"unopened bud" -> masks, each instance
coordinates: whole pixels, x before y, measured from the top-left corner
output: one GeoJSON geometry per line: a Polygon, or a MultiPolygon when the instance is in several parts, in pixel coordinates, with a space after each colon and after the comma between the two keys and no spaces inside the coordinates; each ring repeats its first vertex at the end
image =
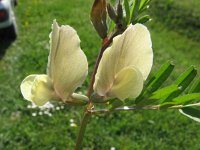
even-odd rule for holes
{"type": "Polygon", "coordinates": [[[107,16],[106,7],[106,0],[95,0],[95,1],[92,8],[91,15],[91,20],[93,24],[94,27],[98,33],[101,38],[104,39],[106,36],[107,38],[107,27],[106,20],[107,16]]]}
{"type": "Polygon", "coordinates": [[[119,20],[122,20],[123,18],[123,8],[121,3],[120,0],[119,1],[117,7],[117,16],[119,20]]]}
{"type": "Polygon", "coordinates": [[[109,17],[116,23],[117,21],[117,15],[115,10],[112,5],[108,3],[107,5],[107,9],[109,17]]]}

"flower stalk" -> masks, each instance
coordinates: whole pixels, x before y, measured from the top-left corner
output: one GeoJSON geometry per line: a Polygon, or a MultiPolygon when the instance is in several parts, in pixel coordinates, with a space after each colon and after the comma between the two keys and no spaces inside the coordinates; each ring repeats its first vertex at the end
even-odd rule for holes
{"type": "MultiPolygon", "coordinates": [[[[91,111],[92,113],[93,104],[90,98],[88,105],[87,105],[83,116],[81,122],[79,131],[76,143],[75,150],[80,150],[84,136],[85,131],[88,123],[88,121],[90,118],[92,114],[91,111]]],[[[100,61],[102,57],[103,53],[105,50],[112,42],[113,37],[112,36],[109,40],[107,37],[103,40],[102,45],[102,47],[99,54],[95,64],[91,79],[87,94],[88,98],[89,97],[92,95],[93,91],[93,86],[95,79],[95,75],[97,71],[100,61]]]]}
{"type": "MultiPolygon", "coordinates": [[[[93,92],[93,86],[95,79],[95,77],[99,64],[104,52],[109,46],[112,42],[114,37],[123,32],[124,30],[123,31],[120,27],[110,38],[107,37],[103,39],[102,44],[102,46],[99,53],[97,58],[96,61],[92,75],[88,89],[87,96],[90,98],[91,96],[93,92]]],[[[93,104],[91,100],[91,99],[89,99],[89,101],[88,105],[87,105],[81,122],[79,131],[77,139],[76,144],[75,150],[79,150],[81,147],[84,135],[88,122],[89,119],[92,114],[93,110],[93,104]]]]}
{"type": "Polygon", "coordinates": [[[82,143],[84,135],[88,122],[89,118],[90,120],[91,114],[92,113],[90,113],[88,111],[84,112],[84,113],[81,123],[77,139],[76,143],[75,150],[80,150],[81,148],[82,143]]]}
{"type": "Polygon", "coordinates": [[[193,80],[197,74],[197,70],[193,67],[190,68],[178,78],[174,85],[158,90],[157,90],[172,72],[174,66],[170,64],[165,65],[150,81],[151,81],[147,88],[144,88],[144,84],[152,68],[153,62],[153,52],[150,31],[142,24],[150,20],[149,15],[139,16],[141,12],[147,9],[150,0],[143,0],[145,1],[136,0],[130,7],[128,1],[124,1],[124,7],[120,0],[117,3],[117,8],[112,7],[106,0],[95,0],[91,12],[91,22],[102,40],[102,46],[98,55],[91,78],[87,93],[87,96],[76,93],[76,89],[82,85],[88,73],[88,64],[86,56],[81,49],[79,36],[75,30],[68,25],[59,26],[55,19],[52,26],[52,31],[50,35],[50,49],[46,74],[35,74],[27,76],[22,82],[20,87],[23,97],[27,100],[41,107],[48,102],[53,101],[57,102],[61,101],[66,104],[70,105],[85,106],[75,147],[75,150],[81,149],[84,136],[87,126],[92,115],[123,111],[154,110],[177,109],[183,114],[196,121],[200,122],[199,116],[200,110],[189,107],[200,106],[200,103],[188,104],[190,101],[200,99],[199,89],[200,85],[200,80],[195,84],[187,95],[179,96],[193,80]],[[113,109],[95,109],[95,103],[104,103],[108,102],[113,109]],[[108,28],[107,16],[110,16],[110,27],[108,28]],[[130,103],[126,103],[128,98],[134,100],[130,103]],[[137,102],[139,96],[139,100],[143,100],[142,103],[137,102]],[[120,100],[119,105],[116,99],[120,100]]]}
{"type": "Polygon", "coordinates": [[[95,82],[95,77],[97,70],[99,66],[99,64],[104,52],[109,46],[112,42],[114,37],[122,33],[124,33],[122,32],[126,29],[118,28],[116,32],[114,33],[109,37],[104,38],[102,44],[102,46],[99,53],[97,58],[96,61],[92,75],[89,86],[87,94],[88,98],[89,97],[92,95],[94,82],[95,82]]]}

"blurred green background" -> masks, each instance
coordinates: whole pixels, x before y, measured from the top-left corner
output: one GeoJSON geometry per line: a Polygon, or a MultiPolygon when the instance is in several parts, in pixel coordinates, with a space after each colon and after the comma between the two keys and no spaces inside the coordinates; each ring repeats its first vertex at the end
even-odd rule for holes
{"type": "MultiPolygon", "coordinates": [[[[38,74],[45,73],[49,46],[49,34],[51,30],[52,20],[56,18],[59,24],[68,24],[74,27],[77,31],[82,42],[81,46],[86,54],[89,61],[90,75],[101,43],[89,20],[89,15],[93,0],[19,0],[19,4],[16,8],[16,13],[19,31],[19,38],[6,49],[6,53],[0,58],[0,150],[22,150],[27,149],[40,150],[72,150],[75,144],[76,136],[78,131],[78,127],[70,125],[70,119],[74,119],[74,123],[79,127],[82,112],[82,108],[65,106],[65,108],[60,110],[54,110],[51,117],[47,115],[38,115],[39,110],[27,108],[30,102],[24,101],[20,93],[19,86],[24,77],[30,74],[38,74]],[[38,116],[31,116],[36,112],[38,116]]],[[[143,111],[124,113],[116,113],[104,115],[93,116],[88,126],[83,144],[84,150],[109,150],[114,147],[118,150],[152,150],[156,149],[165,150],[195,150],[200,149],[200,135],[199,124],[183,116],[175,111],[143,111]]],[[[154,53],[154,67],[152,72],[168,60],[172,60],[176,64],[176,68],[168,83],[169,83],[188,67],[193,64],[200,70],[200,0],[184,0],[180,1],[162,0],[153,0],[150,7],[149,12],[153,19],[147,25],[151,33],[152,37],[154,53]]],[[[89,76],[81,89],[86,90],[89,80],[89,76]]],[[[0,44],[0,50],[5,49],[6,45],[0,44]]]]}

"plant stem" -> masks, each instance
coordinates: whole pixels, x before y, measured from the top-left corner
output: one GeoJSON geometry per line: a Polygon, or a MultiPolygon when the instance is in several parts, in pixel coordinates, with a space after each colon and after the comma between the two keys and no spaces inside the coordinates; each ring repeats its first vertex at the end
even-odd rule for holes
{"type": "Polygon", "coordinates": [[[121,30],[117,30],[112,36],[108,37],[110,38],[106,37],[103,41],[102,46],[99,54],[96,61],[92,75],[92,77],[90,81],[90,84],[88,90],[87,96],[90,97],[93,91],[93,86],[95,79],[95,77],[99,64],[104,52],[109,46],[112,42],[114,37],[122,33],[124,30],[120,29],[121,30]]]}
{"type": "MultiPolygon", "coordinates": [[[[90,111],[92,110],[93,106],[92,102],[90,101],[92,100],[90,100],[87,106],[82,119],[78,135],[77,139],[76,144],[75,150],[80,150],[82,143],[84,135],[88,121],[91,115],[90,111]]],[[[87,96],[90,97],[93,91],[93,86],[95,79],[95,75],[97,71],[99,64],[100,61],[102,57],[103,53],[107,47],[108,47],[111,42],[111,41],[106,39],[103,41],[103,45],[101,49],[95,64],[94,70],[92,76],[88,90],[87,96]]]]}
{"type": "MultiPolygon", "coordinates": [[[[87,104],[87,106],[82,119],[78,135],[77,139],[76,144],[75,150],[80,150],[82,143],[84,135],[88,121],[91,115],[90,111],[92,110],[93,106],[92,102],[91,101],[90,99],[88,106],[87,104]]],[[[102,57],[103,53],[108,46],[109,46],[112,41],[107,39],[108,38],[104,39],[102,48],[101,49],[95,64],[94,70],[92,76],[88,90],[87,96],[90,97],[93,91],[93,86],[95,79],[95,75],[97,71],[100,61],[102,57]]]]}
{"type": "Polygon", "coordinates": [[[95,75],[97,71],[100,61],[103,55],[103,53],[108,46],[109,46],[112,41],[112,40],[107,38],[103,40],[103,45],[97,58],[94,68],[92,75],[92,77],[90,81],[90,86],[89,86],[87,95],[90,97],[93,91],[93,86],[95,79],[95,75]]]}
{"type": "Polygon", "coordinates": [[[87,125],[89,118],[90,120],[91,115],[92,114],[86,111],[84,114],[83,118],[82,119],[78,135],[77,139],[76,144],[75,150],[80,150],[81,148],[82,143],[84,135],[87,125]]]}
{"type": "MultiPolygon", "coordinates": [[[[103,41],[102,46],[97,59],[95,65],[94,70],[92,74],[92,76],[88,90],[87,95],[90,99],[90,97],[92,94],[93,90],[93,86],[95,79],[95,75],[97,71],[99,64],[104,52],[108,46],[112,43],[114,37],[123,32],[122,30],[118,30],[109,38],[106,37],[103,41]]],[[[92,114],[91,112],[93,108],[93,104],[91,100],[90,100],[85,110],[81,123],[77,139],[76,143],[75,150],[80,150],[82,143],[84,135],[87,125],[88,121],[92,114]]]]}

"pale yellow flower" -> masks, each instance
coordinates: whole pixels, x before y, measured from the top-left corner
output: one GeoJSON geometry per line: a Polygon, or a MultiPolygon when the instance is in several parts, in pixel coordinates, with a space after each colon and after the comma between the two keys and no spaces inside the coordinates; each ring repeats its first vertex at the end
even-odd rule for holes
{"type": "Polygon", "coordinates": [[[87,97],[79,94],[73,93],[77,88],[81,86],[87,74],[88,70],[88,66],[87,59],[80,47],[80,40],[78,36],[76,31],[71,27],[67,25],[59,27],[56,21],[54,21],[52,27],[52,32],[50,35],[50,53],[48,59],[47,74],[38,75],[30,75],[25,78],[22,82],[20,87],[23,96],[26,100],[33,101],[37,105],[43,105],[50,100],[57,100],[61,99],[65,102],[75,102],[79,100],[87,100],[87,97]]]}
{"type": "Polygon", "coordinates": [[[115,37],[111,46],[105,50],[101,60],[95,77],[94,90],[98,95],[113,98],[117,98],[121,100],[128,98],[136,98],[141,92],[143,88],[143,84],[150,72],[152,67],[153,61],[153,57],[152,44],[150,34],[148,30],[144,25],[140,24],[131,25],[126,29],[124,33],[115,37]]]}

